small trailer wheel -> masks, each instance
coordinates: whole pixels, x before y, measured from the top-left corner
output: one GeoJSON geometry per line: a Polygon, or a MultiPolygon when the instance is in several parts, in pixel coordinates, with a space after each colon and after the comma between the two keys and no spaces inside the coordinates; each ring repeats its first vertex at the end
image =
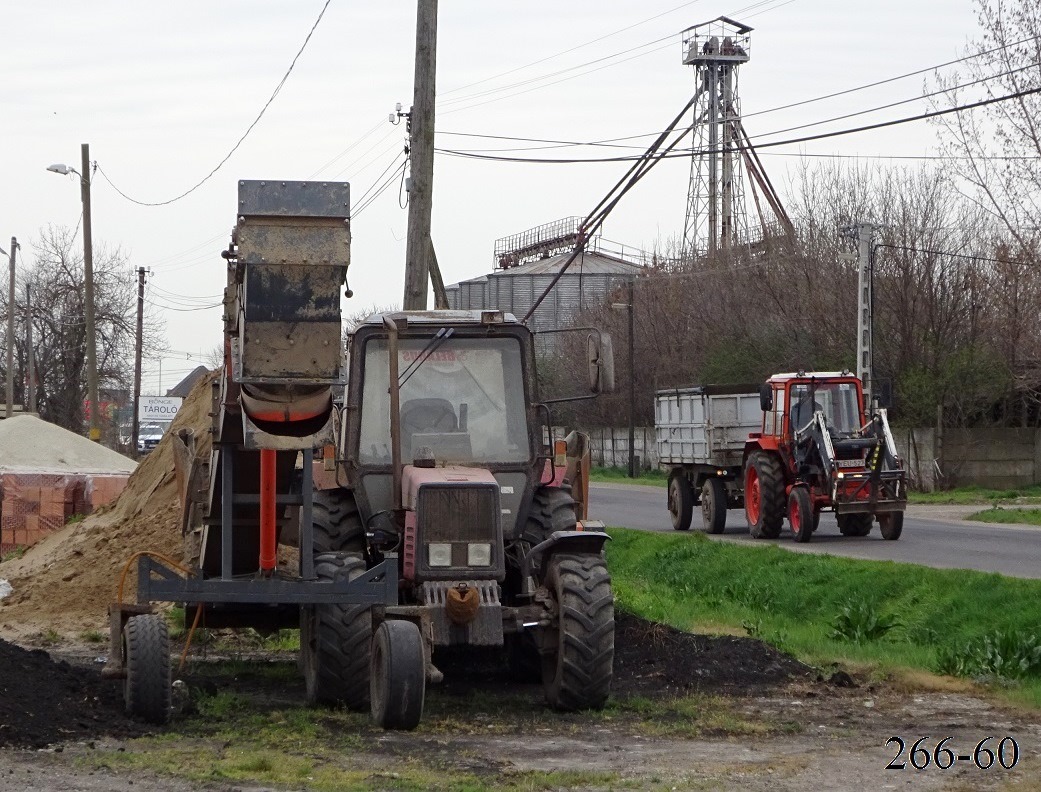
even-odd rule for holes
{"type": "Polygon", "coordinates": [[[711,534],[722,534],[725,529],[727,514],[727,496],[724,482],[718,478],[707,478],[704,482],[702,489],[701,499],[702,521],[704,530],[711,534]]]}
{"type": "Polygon", "coordinates": [[[126,712],[130,715],[154,724],[164,724],[169,720],[171,709],[171,682],[169,640],[166,623],[162,616],[145,614],[129,618],[123,632],[123,647],[125,662],[124,696],[126,712]]]}
{"type": "Polygon", "coordinates": [[[898,540],[901,536],[904,518],[904,512],[890,512],[876,515],[879,525],[881,534],[884,539],[893,541],[898,540]]]}
{"type": "Polygon", "coordinates": [[[370,677],[371,714],[373,721],[384,729],[411,730],[417,726],[422,716],[425,695],[426,665],[423,640],[419,628],[412,622],[401,620],[389,620],[381,623],[373,638],[370,677]]]}

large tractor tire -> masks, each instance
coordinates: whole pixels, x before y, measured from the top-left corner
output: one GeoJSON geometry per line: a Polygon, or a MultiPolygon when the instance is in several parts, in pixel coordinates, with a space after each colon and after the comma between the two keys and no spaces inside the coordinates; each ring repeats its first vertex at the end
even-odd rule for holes
{"type": "Polygon", "coordinates": [[[169,720],[171,709],[171,688],[170,649],[167,625],[162,616],[146,614],[129,617],[123,632],[123,647],[125,663],[124,695],[126,712],[132,716],[154,724],[164,724],[169,720]]]}
{"type": "Polygon", "coordinates": [[[331,553],[340,552],[363,553],[365,548],[365,531],[353,492],[345,489],[316,491],[313,495],[312,514],[314,553],[331,553]]]}
{"type": "Polygon", "coordinates": [[[814,517],[811,497],[805,487],[798,486],[792,488],[788,500],[788,520],[793,539],[800,544],[810,541],[814,528],[814,517]]]}
{"type": "Polygon", "coordinates": [[[545,697],[553,708],[565,711],[600,708],[607,700],[613,674],[615,628],[613,594],[605,560],[600,555],[582,554],[556,554],[550,560],[544,584],[557,602],[558,616],[556,650],[543,655],[543,681],[545,697]]]}
{"type": "Polygon", "coordinates": [[[412,622],[401,620],[391,620],[381,623],[374,636],[370,670],[371,690],[371,717],[376,724],[387,730],[413,730],[418,724],[422,716],[425,694],[426,670],[424,646],[419,628],[412,622]]]}
{"type": "Polygon", "coordinates": [[[904,520],[904,512],[888,512],[877,515],[880,531],[883,539],[894,541],[899,539],[902,532],[902,528],[904,520]]]}
{"type": "Polygon", "coordinates": [[[575,506],[570,487],[565,485],[560,487],[540,487],[535,490],[529,510],[523,537],[533,545],[545,540],[555,531],[571,531],[576,529],[577,521],[575,506]]]}
{"type": "MultiPolygon", "coordinates": [[[[363,711],[369,707],[369,672],[372,632],[371,609],[366,605],[325,604],[302,607],[301,612],[301,663],[305,679],[306,699],[309,704],[343,705],[352,710],[363,711]]],[[[315,572],[319,580],[355,579],[367,570],[361,557],[344,553],[326,553],[315,556],[315,572]]]]}
{"type": "Polygon", "coordinates": [[[691,525],[694,503],[694,491],[685,473],[677,468],[670,475],[668,487],[667,503],[673,528],[678,531],[688,531],[691,525]]]}
{"type": "Polygon", "coordinates": [[[781,462],[775,455],[757,450],[750,455],[745,467],[745,482],[744,491],[746,516],[751,536],[755,538],[777,538],[780,534],[786,509],[784,476],[781,462]]]}
{"type": "Polygon", "coordinates": [[[703,528],[708,534],[722,534],[725,528],[727,513],[727,496],[724,482],[718,478],[708,478],[703,485],[701,495],[701,508],[703,528]]]}
{"type": "Polygon", "coordinates": [[[872,523],[872,515],[864,513],[857,513],[853,514],[843,514],[837,515],[837,521],[840,532],[843,536],[856,537],[864,537],[870,534],[872,523]]]}

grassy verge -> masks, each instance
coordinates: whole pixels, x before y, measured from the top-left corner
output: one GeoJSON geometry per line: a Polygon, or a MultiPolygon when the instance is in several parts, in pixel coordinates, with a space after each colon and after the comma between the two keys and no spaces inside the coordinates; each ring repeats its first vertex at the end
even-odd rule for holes
{"type": "Polygon", "coordinates": [[[968,516],[966,519],[990,523],[1003,523],[1036,525],[1041,526],[1041,509],[1033,508],[1007,508],[999,507],[981,511],[968,516]]]}
{"type": "Polygon", "coordinates": [[[623,483],[662,486],[666,486],[668,482],[666,472],[658,470],[644,471],[638,476],[634,478],[630,478],[627,471],[621,468],[595,467],[590,470],[590,481],[606,483],[623,483]]]}
{"type": "Polygon", "coordinates": [[[931,492],[910,492],[908,498],[910,503],[935,504],[951,504],[968,505],[1015,501],[1028,502],[1041,502],[1041,484],[1025,488],[1000,490],[971,486],[960,487],[955,489],[931,492]]]}
{"type": "Polygon", "coordinates": [[[884,672],[908,668],[973,677],[1022,677],[1007,683],[1011,697],[1033,706],[1041,706],[1041,651],[1034,636],[1041,619],[1041,580],[1026,580],[970,571],[933,569],[914,565],[791,553],[773,546],[757,548],[710,541],[700,534],[679,536],[611,528],[608,556],[618,605],[645,617],[695,631],[709,624],[717,628],[737,628],[775,644],[812,664],[850,663],[868,664],[884,672]]]}

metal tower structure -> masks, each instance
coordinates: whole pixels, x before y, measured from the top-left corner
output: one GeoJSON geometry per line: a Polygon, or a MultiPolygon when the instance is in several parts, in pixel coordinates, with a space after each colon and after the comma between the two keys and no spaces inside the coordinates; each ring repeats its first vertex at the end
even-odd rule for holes
{"type": "Polygon", "coordinates": [[[694,137],[684,234],[685,253],[691,258],[731,248],[739,244],[751,246],[780,230],[791,234],[791,224],[742,125],[737,71],[750,57],[750,27],[722,15],[714,20],[687,29],[683,34],[683,63],[695,68],[694,137]],[[745,170],[759,220],[758,233],[751,233],[746,209],[744,174],[745,170]]]}

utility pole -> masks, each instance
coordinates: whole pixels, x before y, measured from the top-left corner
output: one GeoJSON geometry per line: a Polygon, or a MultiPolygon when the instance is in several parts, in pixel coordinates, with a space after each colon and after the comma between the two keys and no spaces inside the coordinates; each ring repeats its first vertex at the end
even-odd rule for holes
{"type": "Polygon", "coordinates": [[[81,194],[83,209],[83,233],[85,282],[84,287],[87,379],[90,420],[89,438],[98,443],[101,438],[98,396],[98,375],[96,353],[94,286],[92,252],[92,233],[90,196],[91,180],[89,152],[89,145],[84,142],[81,146],[81,194]]]}
{"type": "Polygon", "coordinates": [[[437,11],[437,0],[417,0],[417,16],[413,106],[410,115],[411,187],[409,193],[409,205],[405,278],[403,306],[405,310],[425,310],[427,306],[431,245],[430,236],[434,142],[437,11]]]}
{"type": "Polygon", "coordinates": [[[16,275],[16,253],[18,245],[16,237],[12,236],[9,257],[9,271],[10,277],[8,299],[8,328],[6,366],[6,418],[13,418],[14,394],[14,327],[16,275]]]}
{"type": "Polygon", "coordinates": [[[857,376],[862,381],[865,410],[871,412],[874,389],[873,378],[872,342],[873,330],[873,288],[872,235],[875,228],[874,224],[861,222],[854,226],[858,245],[858,271],[857,376]]]}
{"type": "Polygon", "coordinates": [[[27,283],[25,288],[26,294],[26,336],[28,367],[27,384],[27,400],[24,408],[26,412],[35,413],[36,409],[35,356],[33,338],[31,294],[31,286],[27,283]]]}
{"type": "Polygon", "coordinates": [[[132,432],[131,444],[132,453],[136,454],[138,449],[139,423],[139,404],[141,393],[143,332],[143,313],[145,280],[146,270],[142,267],[138,267],[138,296],[136,326],[136,342],[134,380],[132,432]]]}

